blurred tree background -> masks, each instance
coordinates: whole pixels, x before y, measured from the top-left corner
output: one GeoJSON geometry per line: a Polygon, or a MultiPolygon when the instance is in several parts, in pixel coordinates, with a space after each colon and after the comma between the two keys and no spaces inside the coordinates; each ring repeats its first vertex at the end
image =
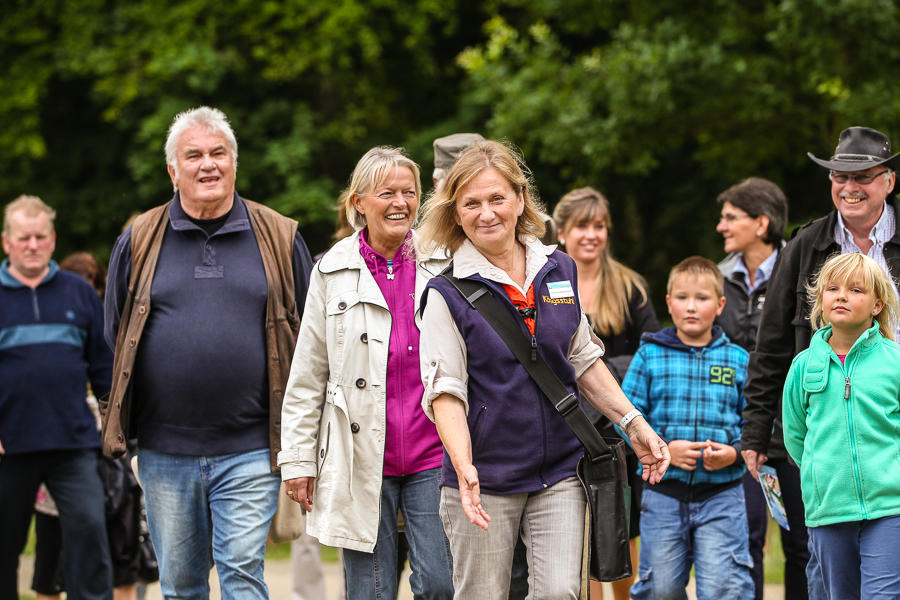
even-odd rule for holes
{"type": "Polygon", "coordinates": [[[4,204],[23,192],[39,195],[58,210],[58,256],[84,248],[105,257],[128,215],[166,201],[172,192],[161,152],[167,128],[176,112],[201,104],[217,106],[229,115],[241,145],[237,189],[298,219],[312,252],[324,250],[334,224],[333,204],[361,153],[376,144],[403,145],[422,166],[428,189],[434,137],[467,130],[509,140],[521,148],[549,209],[570,188],[590,184],[607,194],[613,208],[613,254],[648,277],[659,309],[668,266],[692,253],[722,258],[715,198],[721,190],[752,174],[770,178],[786,189],[794,225],[829,211],[828,180],[804,153],[830,156],[840,130],[855,123],[879,128],[900,143],[900,94],[895,92],[892,72],[900,63],[900,10],[895,0],[487,0],[477,3],[460,0],[184,0],[5,0],[0,17],[0,199],[4,204]]]}

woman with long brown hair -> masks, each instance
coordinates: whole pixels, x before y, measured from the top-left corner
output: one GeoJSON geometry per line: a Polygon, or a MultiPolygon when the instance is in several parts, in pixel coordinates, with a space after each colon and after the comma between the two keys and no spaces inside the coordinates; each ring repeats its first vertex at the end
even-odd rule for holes
{"type": "MultiPolygon", "coordinates": [[[[623,379],[643,333],[659,331],[659,324],[647,292],[647,284],[642,276],[613,258],[610,251],[609,237],[611,219],[608,200],[599,192],[590,186],[571,191],[562,197],[553,213],[560,243],[576,264],[578,276],[578,291],[582,306],[596,335],[601,339],[605,348],[604,361],[620,383],[623,379]]],[[[640,500],[642,485],[637,470],[638,461],[632,451],[627,456],[631,488],[630,552],[634,572],[636,572],[638,557],[636,539],[639,535],[640,500]]],[[[585,404],[584,409],[604,435],[611,438],[616,436],[611,421],[585,404]]],[[[613,582],[613,591],[615,599],[627,599],[634,576],[613,582]]],[[[592,592],[601,598],[599,582],[592,592]]]]}

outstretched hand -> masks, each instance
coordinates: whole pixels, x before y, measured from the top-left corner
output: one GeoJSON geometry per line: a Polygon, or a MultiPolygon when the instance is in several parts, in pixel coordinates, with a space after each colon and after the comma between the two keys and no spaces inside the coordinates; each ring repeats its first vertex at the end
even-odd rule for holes
{"type": "Polygon", "coordinates": [[[663,477],[672,459],[667,445],[650,426],[642,416],[633,420],[628,428],[631,432],[629,435],[632,446],[643,467],[642,478],[652,484],[659,482],[663,477]]]}
{"type": "Polygon", "coordinates": [[[481,504],[480,491],[477,470],[472,464],[468,464],[457,471],[457,474],[462,507],[466,515],[473,524],[486,530],[491,519],[481,504]]]}
{"type": "Polygon", "coordinates": [[[311,477],[302,477],[291,479],[285,481],[286,494],[293,500],[299,503],[304,510],[311,511],[313,502],[313,495],[315,484],[315,478],[311,477]]]}

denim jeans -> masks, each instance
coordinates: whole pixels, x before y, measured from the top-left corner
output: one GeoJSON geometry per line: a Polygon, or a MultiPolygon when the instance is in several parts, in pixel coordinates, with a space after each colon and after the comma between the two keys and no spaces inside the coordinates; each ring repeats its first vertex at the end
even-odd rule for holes
{"type": "Polygon", "coordinates": [[[459,599],[506,600],[509,594],[510,576],[515,548],[520,535],[524,543],[528,569],[528,599],[573,599],[579,598],[586,499],[583,488],[576,477],[568,477],[547,488],[529,493],[506,495],[481,494],[482,505],[491,518],[488,530],[483,530],[470,522],[463,511],[458,488],[442,487],[441,500],[441,515],[454,558],[454,573],[455,597],[459,599]]]}
{"type": "Polygon", "coordinates": [[[439,482],[440,468],[435,468],[410,475],[382,477],[380,522],[377,541],[373,553],[344,549],[343,554],[347,600],[396,599],[398,584],[397,566],[398,546],[397,513],[402,512],[405,522],[405,534],[409,544],[409,560],[411,569],[410,586],[416,599],[449,599],[453,597],[452,564],[449,545],[438,513],[440,498],[439,482]]]}
{"type": "Polygon", "coordinates": [[[17,598],[17,570],[19,555],[24,549],[39,484],[45,482],[58,507],[62,533],[64,573],[68,599],[73,600],[106,600],[112,598],[112,572],[106,528],[103,485],[98,470],[98,449],[38,452],[15,455],[4,455],[0,461],[0,598],[17,598]]]}
{"type": "Polygon", "coordinates": [[[150,536],[158,557],[161,591],[165,599],[206,600],[209,596],[208,574],[214,563],[217,568],[223,600],[267,599],[269,593],[263,577],[265,544],[270,523],[276,509],[280,478],[270,471],[269,449],[215,456],[172,455],[140,448],[138,452],[138,470],[144,490],[150,536]]]}
{"type": "Polygon", "coordinates": [[[812,551],[821,566],[827,595],[830,600],[893,600],[900,597],[900,572],[897,561],[900,554],[900,516],[891,516],[877,519],[856,521],[808,528],[812,551]]]}
{"type": "Polygon", "coordinates": [[[755,594],[750,572],[752,564],[748,548],[748,530],[743,489],[741,485],[737,485],[700,502],[684,502],[644,487],[641,514],[641,540],[638,581],[631,587],[632,600],[683,600],[687,598],[685,589],[689,579],[692,563],[694,567],[698,600],[751,600],[755,594]]]}

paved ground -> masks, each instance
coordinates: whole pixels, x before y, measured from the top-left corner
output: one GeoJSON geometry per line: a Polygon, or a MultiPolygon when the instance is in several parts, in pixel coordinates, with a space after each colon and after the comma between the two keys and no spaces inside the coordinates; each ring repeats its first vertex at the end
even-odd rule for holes
{"type": "MultiPolygon", "coordinates": [[[[265,577],[270,589],[270,596],[272,600],[291,600],[291,584],[290,561],[286,560],[270,560],[266,562],[265,577]]],[[[327,596],[328,600],[337,599],[340,582],[339,567],[337,563],[324,563],[323,568],[326,580],[327,596]]],[[[33,567],[33,557],[23,556],[20,562],[19,576],[20,584],[20,593],[31,593],[30,586],[33,567]]],[[[769,584],[765,587],[764,600],[780,600],[784,598],[783,585],[769,584]]],[[[398,600],[412,600],[413,596],[408,586],[408,569],[398,595],[398,600]]],[[[162,600],[158,584],[152,584],[148,589],[145,600],[162,600]]],[[[210,598],[219,598],[218,580],[213,570],[210,577],[211,591],[210,598]]],[[[687,592],[690,600],[696,600],[692,580],[687,592]]],[[[611,594],[607,594],[607,598],[611,598],[611,594]]]]}

